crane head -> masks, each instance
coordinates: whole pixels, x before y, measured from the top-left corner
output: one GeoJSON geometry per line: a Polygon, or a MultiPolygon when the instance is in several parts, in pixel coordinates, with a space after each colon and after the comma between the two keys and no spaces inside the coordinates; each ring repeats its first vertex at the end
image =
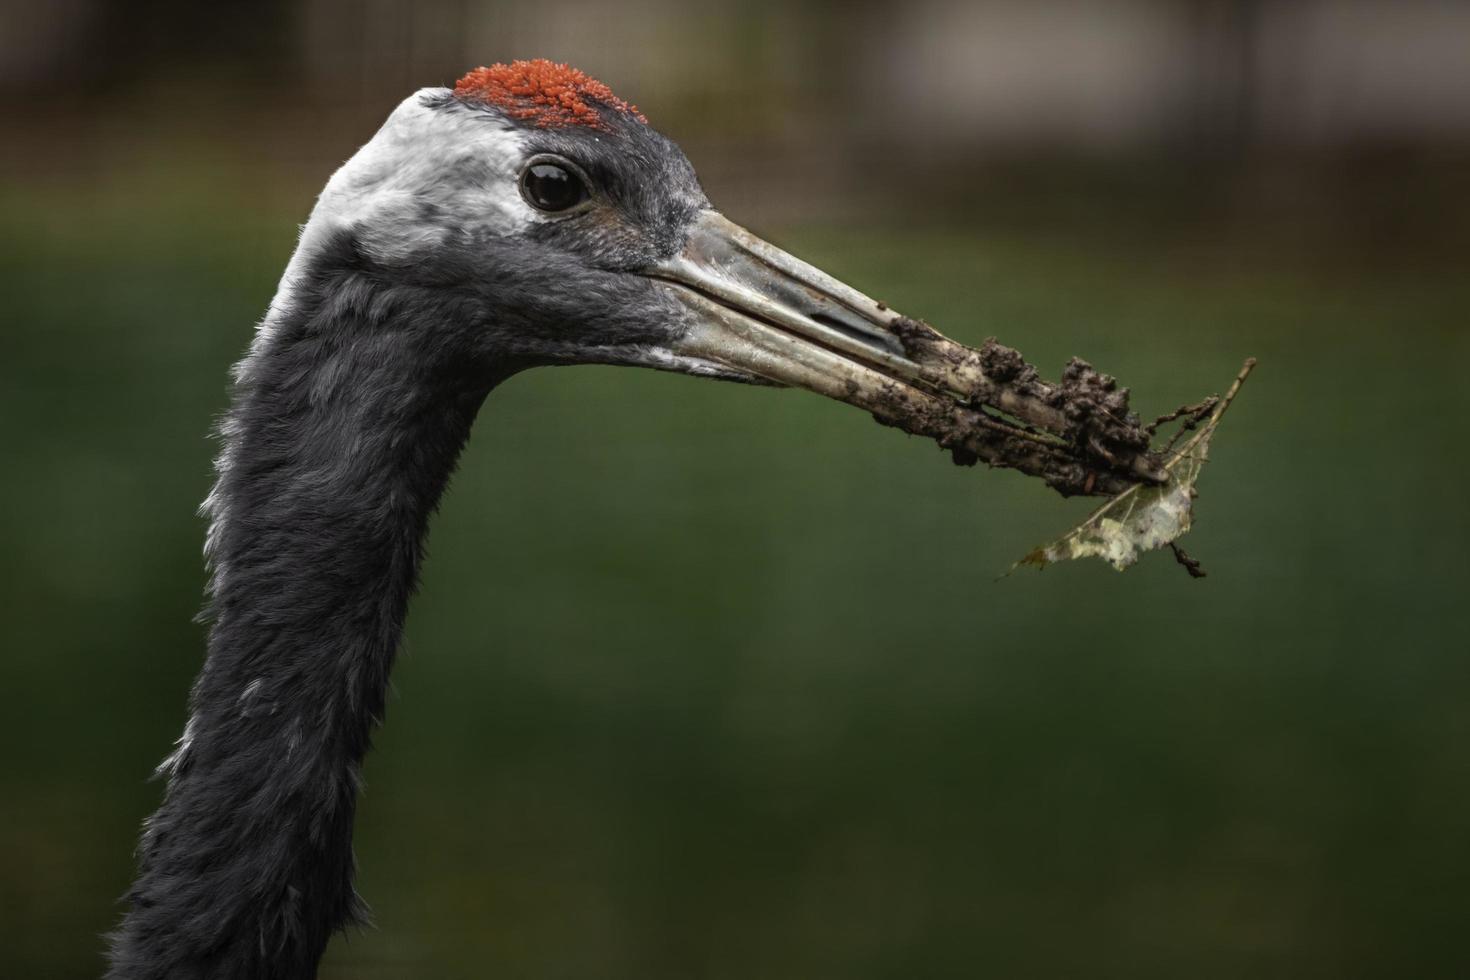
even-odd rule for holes
{"type": "Polygon", "coordinates": [[[294,288],[313,275],[315,258],[349,239],[354,260],[369,269],[374,280],[452,297],[456,317],[442,324],[443,344],[466,358],[513,366],[580,363],[635,365],[739,381],[802,387],[876,411],[926,375],[906,349],[904,317],[733,223],[712,206],[682,151],[604,85],[573,68],[542,60],[476,69],[454,87],[422,89],[402,102],[375,136],[334,174],[319,199],[275,302],[289,305],[294,288]]]}

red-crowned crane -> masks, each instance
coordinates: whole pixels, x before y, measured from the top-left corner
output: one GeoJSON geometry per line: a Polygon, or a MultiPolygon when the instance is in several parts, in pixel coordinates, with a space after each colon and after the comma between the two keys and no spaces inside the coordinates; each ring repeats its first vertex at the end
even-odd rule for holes
{"type": "Polygon", "coordinates": [[[711,207],[683,153],[603,85],[566,65],[532,61],[477,69],[450,88],[423,89],[400,104],[373,138],[333,175],[321,194],[248,353],[236,368],[232,406],[222,424],[216,483],[206,502],[211,578],[207,659],[192,689],[190,718],[173,754],[159,768],[168,779],[163,803],[145,824],[128,912],[111,939],[111,980],[300,980],[314,976],[330,934],[359,915],[351,840],[360,765],[379,721],[427,526],[483,400],[498,382],[530,366],[589,363],[633,365],[730,380],[802,387],[867,408],[918,374],[895,331],[897,314],[733,224],[711,207]]]}

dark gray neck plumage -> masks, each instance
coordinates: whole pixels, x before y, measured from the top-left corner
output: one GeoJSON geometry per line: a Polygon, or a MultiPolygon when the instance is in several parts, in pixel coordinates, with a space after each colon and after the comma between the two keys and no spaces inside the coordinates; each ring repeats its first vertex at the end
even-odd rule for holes
{"type": "Polygon", "coordinates": [[[489,385],[483,366],[468,366],[442,345],[432,293],[388,287],[356,266],[349,242],[309,270],[241,367],[232,409],[222,426],[225,444],[216,487],[208,503],[213,568],[208,657],[192,691],[192,716],[178,750],[160,769],[169,776],[165,800],[146,825],[129,912],[113,939],[111,980],[194,977],[293,980],[312,977],[330,934],[361,914],[352,883],[351,834],[360,764],[384,709],[387,682],[419,564],[424,533],[489,385]]]}

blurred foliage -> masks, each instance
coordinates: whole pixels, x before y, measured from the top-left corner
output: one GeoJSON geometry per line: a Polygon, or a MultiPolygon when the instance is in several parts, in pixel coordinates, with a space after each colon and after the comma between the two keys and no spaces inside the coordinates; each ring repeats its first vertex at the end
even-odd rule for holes
{"type": "MultiPolygon", "coordinates": [[[[361,883],[381,926],[333,945],[324,977],[937,977],[941,976],[1310,977],[1464,975],[1470,856],[1470,727],[1463,637],[1467,405],[1464,255],[1404,263],[1341,252],[1332,230],[1304,239],[1186,220],[1143,192],[1127,201],[993,220],[1008,207],[946,211],[944,224],[883,226],[878,215],[823,226],[761,229],[814,262],[970,343],[995,333],[1047,369],[1078,353],[1135,386],[1137,408],[1152,414],[1193,399],[1255,353],[1262,363],[1217,441],[1191,549],[1209,557],[1210,579],[1196,583],[1158,555],[1125,577],[1087,563],[993,581],[1014,556],[1087,510],[1009,473],[955,469],[926,444],[816,398],[621,369],[544,370],[513,379],[492,395],[434,530],[387,724],[369,761],[358,835],[361,883]]],[[[183,725],[185,691],[200,661],[201,521],[192,515],[210,480],[208,421],[225,406],[225,374],[271,294],[309,196],[277,211],[171,173],[164,182],[0,191],[0,288],[6,307],[0,393],[3,626],[0,809],[0,976],[89,978],[131,872],[131,845],[160,788],[145,777],[183,725]]]]}

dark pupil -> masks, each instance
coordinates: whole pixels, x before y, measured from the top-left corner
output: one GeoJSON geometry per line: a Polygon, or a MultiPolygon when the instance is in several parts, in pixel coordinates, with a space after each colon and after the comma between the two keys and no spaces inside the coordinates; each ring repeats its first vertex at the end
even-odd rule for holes
{"type": "Polygon", "coordinates": [[[580,202],[585,194],[580,180],[566,170],[553,164],[537,164],[529,168],[524,179],[526,193],[534,205],[544,210],[553,211],[565,210],[580,202]]]}

